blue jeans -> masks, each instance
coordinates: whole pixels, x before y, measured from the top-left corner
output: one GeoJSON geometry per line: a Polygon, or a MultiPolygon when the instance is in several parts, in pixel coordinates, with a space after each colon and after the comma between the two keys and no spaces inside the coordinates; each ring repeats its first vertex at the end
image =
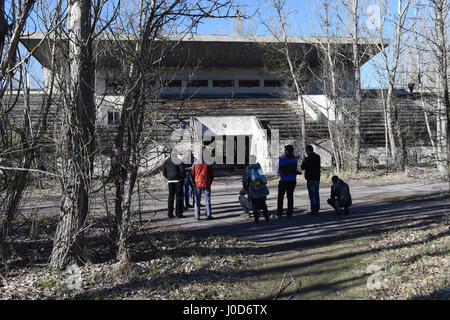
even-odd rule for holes
{"type": "Polygon", "coordinates": [[[320,182],[321,181],[307,180],[307,187],[309,195],[310,200],[311,212],[313,212],[318,213],[320,209],[319,187],[320,182]]]}
{"type": "Polygon", "coordinates": [[[186,177],[184,183],[184,188],[183,186],[185,205],[187,208],[189,205],[189,201],[190,197],[193,197],[193,187],[189,177],[186,177]]]}
{"type": "Polygon", "coordinates": [[[211,216],[211,187],[206,187],[208,188],[195,188],[194,210],[194,214],[195,218],[199,218],[200,216],[200,202],[202,193],[204,193],[205,206],[206,216],[207,217],[211,216]]]}

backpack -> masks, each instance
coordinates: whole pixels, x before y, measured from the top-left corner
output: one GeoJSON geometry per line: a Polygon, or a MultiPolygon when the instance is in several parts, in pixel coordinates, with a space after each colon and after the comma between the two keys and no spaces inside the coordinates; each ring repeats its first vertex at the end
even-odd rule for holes
{"type": "Polygon", "coordinates": [[[352,200],[349,187],[347,183],[343,182],[341,184],[340,191],[338,197],[338,202],[341,207],[347,207],[351,206],[352,202],[352,200]]]}
{"type": "Polygon", "coordinates": [[[251,169],[250,172],[250,179],[251,187],[254,191],[258,191],[263,189],[266,188],[267,180],[265,176],[263,174],[261,169],[260,168],[258,169],[251,169]]]}

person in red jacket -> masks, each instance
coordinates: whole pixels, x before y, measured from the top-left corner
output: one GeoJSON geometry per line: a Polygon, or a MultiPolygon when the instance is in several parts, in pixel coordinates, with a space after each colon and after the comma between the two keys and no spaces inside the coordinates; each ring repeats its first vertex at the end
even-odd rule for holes
{"type": "Polygon", "coordinates": [[[202,159],[192,165],[191,176],[192,182],[194,186],[194,215],[196,220],[200,220],[200,202],[202,193],[204,193],[205,206],[206,216],[206,220],[215,219],[212,215],[211,206],[211,185],[214,179],[213,169],[212,166],[206,163],[202,159]]]}

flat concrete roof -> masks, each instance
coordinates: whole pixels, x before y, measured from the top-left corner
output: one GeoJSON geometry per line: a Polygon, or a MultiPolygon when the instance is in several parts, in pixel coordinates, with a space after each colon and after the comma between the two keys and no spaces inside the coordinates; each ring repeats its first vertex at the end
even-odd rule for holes
{"type": "MultiPolygon", "coordinates": [[[[182,35],[162,35],[158,40],[158,47],[154,52],[156,57],[171,44],[175,42],[180,42],[175,51],[167,55],[163,62],[164,66],[180,66],[221,67],[262,67],[267,66],[270,60],[276,55],[274,46],[282,44],[283,39],[278,39],[273,36],[246,36],[210,34],[206,35],[198,34],[182,35]]],[[[119,42],[122,47],[127,43],[131,46],[136,42],[136,36],[132,34],[105,34],[100,35],[96,41],[96,50],[100,53],[97,62],[99,66],[117,66],[119,62],[119,42]]],[[[318,48],[327,43],[327,37],[288,37],[288,44],[295,59],[299,61],[308,60],[308,64],[313,67],[318,65],[318,48]]],[[[25,34],[21,38],[21,42],[43,66],[48,68],[50,64],[52,34],[46,37],[44,33],[25,34]]],[[[390,45],[388,39],[379,40],[366,38],[360,38],[359,43],[362,53],[361,60],[363,64],[378,52],[378,47],[390,45]]],[[[338,50],[341,55],[351,56],[353,38],[337,37],[328,39],[333,46],[338,46],[338,50]]],[[[58,39],[63,43],[57,47],[64,48],[67,40],[58,39]]]]}

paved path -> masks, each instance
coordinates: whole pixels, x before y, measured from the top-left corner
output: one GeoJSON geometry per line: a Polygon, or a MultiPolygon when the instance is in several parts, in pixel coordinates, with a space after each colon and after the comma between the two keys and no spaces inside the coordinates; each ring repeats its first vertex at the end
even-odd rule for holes
{"type": "MultiPolygon", "coordinates": [[[[302,241],[320,241],[333,238],[367,234],[371,232],[381,232],[394,227],[394,223],[410,222],[418,225],[425,219],[442,219],[445,213],[450,214],[450,198],[441,195],[438,199],[428,200],[414,200],[421,196],[435,193],[440,194],[449,187],[446,183],[427,184],[417,183],[413,184],[402,184],[382,186],[364,186],[351,188],[353,200],[350,216],[337,216],[334,211],[326,202],[329,196],[329,185],[322,187],[320,191],[321,201],[321,213],[315,217],[306,214],[309,209],[309,200],[305,185],[298,185],[295,192],[295,210],[292,218],[285,217],[272,219],[267,225],[263,219],[256,225],[253,219],[244,218],[240,215],[241,211],[237,198],[239,188],[231,185],[227,188],[213,188],[212,193],[213,216],[217,219],[210,221],[194,221],[192,208],[187,211],[184,219],[167,219],[164,203],[160,203],[158,207],[155,221],[179,226],[184,231],[199,231],[217,234],[240,236],[266,243],[284,243],[302,241]]],[[[273,211],[276,207],[276,200],[277,192],[276,187],[271,187],[268,202],[269,210],[273,211]]],[[[204,218],[204,207],[202,213],[204,218]]]]}
{"type": "MultiPolygon", "coordinates": [[[[353,202],[350,216],[336,216],[333,209],[325,202],[329,196],[330,184],[322,184],[320,189],[321,213],[317,216],[311,216],[306,214],[309,209],[309,199],[304,182],[300,183],[295,190],[295,210],[292,218],[273,218],[267,225],[262,218],[259,224],[255,224],[254,219],[242,218],[240,204],[237,199],[240,188],[240,178],[231,177],[214,184],[212,190],[213,215],[217,219],[210,221],[195,221],[192,208],[183,214],[187,217],[183,219],[167,219],[167,192],[150,194],[142,196],[144,213],[141,217],[145,219],[151,218],[154,223],[175,226],[185,231],[200,232],[244,237],[261,242],[276,244],[303,241],[321,241],[338,237],[345,237],[374,232],[382,232],[394,227],[394,223],[410,222],[414,224],[420,224],[425,219],[441,219],[445,213],[450,214],[450,197],[441,196],[437,199],[425,200],[416,200],[421,196],[432,194],[441,194],[449,188],[447,183],[417,183],[351,187],[353,202]]],[[[22,207],[25,211],[50,212],[57,212],[59,205],[58,201],[49,200],[40,202],[37,206],[22,207]]],[[[276,207],[277,187],[271,185],[268,200],[268,207],[273,213],[276,207]]],[[[93,207],[104,211],[102,202],[93,200],[93,207]]],[[[204,219],[204,208],[202,208],[202,216],[204,219]]]]}

